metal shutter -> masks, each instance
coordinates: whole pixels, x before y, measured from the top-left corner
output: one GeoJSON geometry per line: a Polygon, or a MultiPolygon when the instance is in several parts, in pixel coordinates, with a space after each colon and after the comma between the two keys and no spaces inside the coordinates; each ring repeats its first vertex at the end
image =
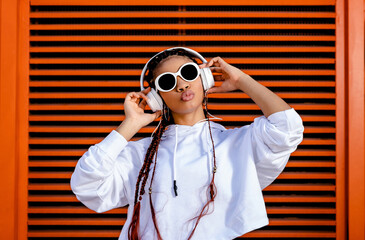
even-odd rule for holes
{"type": "MultiPolygon", "coordinates": [[[[117,239],[126,217],[126,208],[117,209],[103,214],[96,214],[84,207],[70,191],[69,179],[77,161],[89,146],[100,141],[123,120],[123,101],[127,92],[139,90],[139,75],[144,64],[154,53],[173,46],[186,46],[196,50],[208,59],[218,55],[244,71],[279,95],[301,114],[305,125],[305,139],[291,158],[285,170],[273,184],[263,191],[271,225],[247,234],[243,238],[262,239],[280,238],[291,239],[336,239],[336,135],[335,21],[335,1],[287,1],[251,3],[247,1],[230,1],[235,3],[226,6],[213,2],[195,7],[194,1],[187,1],[186,5],[148,5],[150,1],[137,1],[138,5],[113,5],[117,1],[57,1],[35,0],[31,2],[30,21],[29,170],[28,236],[31,240],[61,238],[84,239],[117,239]]],[[[262,113],[247,95],[240,93],[211,94],[209,108],[212,114],[223,118],[222,124],[230,128],[247,124],[262,113]]],[[[157,122],[137,133],[135,139],[150,135],[157,122]]]]}

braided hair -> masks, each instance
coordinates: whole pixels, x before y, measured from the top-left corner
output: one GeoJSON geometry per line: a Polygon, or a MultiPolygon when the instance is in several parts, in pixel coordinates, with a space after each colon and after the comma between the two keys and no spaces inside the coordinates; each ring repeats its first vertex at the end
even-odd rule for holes
{"type": "MultiPolygon", "coordinates": [[[[151,214],[158,239],[162,240],[156,219],[151,196],[152,192],[152,184],[155,172],[157,161],[157,154],[160,141],[162,136],[168,125],[173,124],[173,118],[169,111],[166,111],[167,107],[164,102],[164,112],[161,118],[161,122],[153,136],[151,143],[148,148],[145,157],[144,162],[139,172],[137,179],[135,191],[133,215],[128,231],[128,240],[140,240],[139,231],[140,205],[145,191],[145,187],[151,168],[153,162],[153,167],[149,190],[149,199],[151,214]],[[164,113],[168,112],[168,114],[164,113]]],[[[216,170],[216,164],[215,151],[207,107],[207,96],[205,95],[203,104],[204,106],[204,113],[208,122],[209,130],[213,148],[213,169],[212,178],[207,191],[208,201],[203,207],[199,215],[190,220],[196,220],[195,225],[188,239],[191,239],[201,218],[205,215],[209,214],[209,207],[210,203],[213,203],[217,192],[214,181],[216,170]]],[[[154,57],[148,64],[148,72],[145,78],[151,88],[155,88],[154,81],[154,70],[171,56],[182,56],[187,57],[193,62],[197,63],[192,54],[183,49],[173,49],[171,50],[167,50],[154,57]]]]}

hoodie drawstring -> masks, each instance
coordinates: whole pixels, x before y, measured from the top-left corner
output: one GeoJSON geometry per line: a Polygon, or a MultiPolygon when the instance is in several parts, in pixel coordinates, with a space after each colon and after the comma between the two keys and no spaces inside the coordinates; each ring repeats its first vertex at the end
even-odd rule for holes
{"type": "Polygon", "coordinates": [[[175,125],[175,143],[173,159],[173,187],[175,195],[176,196],[178,196],[177,191],[178,187],[177,189],[176,178],[177,178],[175,162],[176,160],[176,154],[177,148],[178,136],[177,125],[175,125]]]}

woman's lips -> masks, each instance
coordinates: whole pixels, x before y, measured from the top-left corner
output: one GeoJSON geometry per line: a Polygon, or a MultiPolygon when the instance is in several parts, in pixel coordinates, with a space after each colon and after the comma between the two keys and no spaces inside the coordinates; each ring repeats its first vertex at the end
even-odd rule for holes
{"type": "Polygon", "coordinates": [[[193,91],[191,90],[188,90],[184,91],[181,95],[181,100],[185,102],[189,101],[193,99],[195,95],[193,91]]]}

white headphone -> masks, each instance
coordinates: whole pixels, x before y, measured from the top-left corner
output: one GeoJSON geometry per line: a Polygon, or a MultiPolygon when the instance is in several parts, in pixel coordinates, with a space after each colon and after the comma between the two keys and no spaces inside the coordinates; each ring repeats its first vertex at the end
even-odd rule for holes
{"type": "MultiPolygon", "coordinates": [[[[199,53],[191,49],[183,47],[175,47],[163,51],[158,53],[151,58],[145,65],[142,71],[140,78],[140,87],[142,92],[144,89],[143,84],[145,75],[148,68],[148,64],[157,56],[166,51],[169,51],[177,49],[181,49],[186,51],[199,59],[204,63],[208,62],[199,53]]],[[[147,99],[148,97],[147,103],[153,112],[155,112],[159,110],[162,110],[163,106],[163,102],[162,99],[155,89],[151,88],[151,90],[147,95],[147,99]]],[[[200,69],[200,74],[203,86],[204,91],[206,91],[212,87],[214,86],[214,80],[213,75],[210,69],[211,68],[204,68],[200,69]]]]}

